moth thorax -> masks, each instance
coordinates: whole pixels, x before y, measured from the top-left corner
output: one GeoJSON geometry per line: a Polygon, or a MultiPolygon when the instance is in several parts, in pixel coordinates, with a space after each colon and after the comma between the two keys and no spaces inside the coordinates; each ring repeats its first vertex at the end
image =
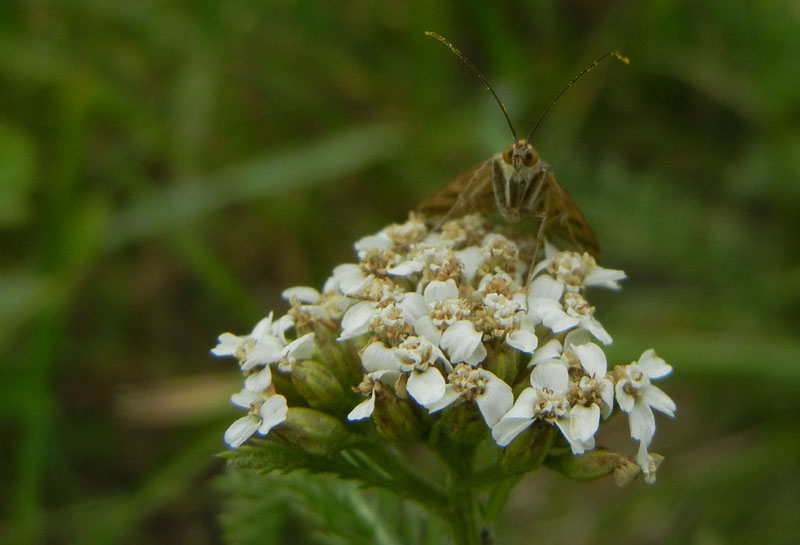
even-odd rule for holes
{"type": "Polygon", "coordinates": [[[539,158],[538,153],[526,140],[522,139],[505,149],[502,155],[504,161],[507,165],[512,166],[517,172],[526,167],[533,167],[538,162],[539,158]]]}

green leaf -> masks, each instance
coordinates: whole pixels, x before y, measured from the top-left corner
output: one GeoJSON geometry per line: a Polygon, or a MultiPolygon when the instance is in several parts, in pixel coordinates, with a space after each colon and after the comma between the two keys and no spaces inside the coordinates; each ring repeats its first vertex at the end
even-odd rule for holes
{"type": "Polygon", "coordinates": [[[353,483],[339,481],[335,479],[298,473],[280,476],[260,475],[252,471],[230,469],[217,483],[227,496],[221,518],[225,542],[234,545],[263,545],[273,543],[313,543],[334,545],[439,545],[445,541],[446,532],[442,523],[412,503],[402,501],[391,494],[375,490],[363,490],[353,483]]]}
{"type": "Polygon", "coordinates": [[[226,460],[231,467],[239,469],[252,469],[264,474],[276,471],[283,473],[288,473],[299,470],[305,470],[312,473],[331,473],[345,479],[363,480],[367,475],[361,473],[360,469],[339,455],[327,456],[312,454],[305,450],[277,440],[268,439],[254,441],[254,445],[243,445],[234,450],[221,453],[221,457],[226,460]]]}
{"type": "Polygon", "coordinates": [[[256,200],[285,191],[313,184],[332,181],[382,159],[388,158],[402,139],[398,128],[386,124],[353,129],[291,150],[273,153],[232,169],[226,170],[205,178],[186,179],[172,185],[169,190],[147,197],[118,213],[108,233],[107,245],[111,249],[142,238],[153,236],[178,227],[183,227],[202,216],[238,203],[256,200]]]}

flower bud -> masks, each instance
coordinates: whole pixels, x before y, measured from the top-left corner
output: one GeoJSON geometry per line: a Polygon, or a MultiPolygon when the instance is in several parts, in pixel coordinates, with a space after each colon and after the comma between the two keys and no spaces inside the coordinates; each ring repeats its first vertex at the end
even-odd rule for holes
{"type": "Polygon", "coordinates": [[[351,342],[343,342],[337,341],[337,331],[331,329],[323,323],[314,323],[314,329],[317,350],[320,358],[333,373],[341,385],[345,387],[359,382],[362,374],[361,362],[357,350],[351,342]]]}
{"type": "Polygon", "coordinates": [[[501,467],[509,473],[523,473],[535,470],[540,466],[550,450],[557,431],[556,427],[543,423],[536,423],[519,435],[504,449],[500,451],[499,458],[501,467]]]}
{"type": "Polygon", "coordinates": [[[426,426],[408,399],[400,399],[388,390],[384,390],[381,395],[377,398],[373,418],[378,432],[391,441],[408,443],[419,442],[427,431],[426,426]]]}
{"type": "Polygon", "coordinates": [[[480,442],[488,435],[489,431],[483,418],[476,404],[471,402],[466,402],[453,405],[442,411],[441,416],[434,425],[432,433],[432,442],[439,442],[445,441],[465,445],[474,445],[480,442]]]}
{"type": "Polygon", "coordinates": [[[325,455],[331,455],[356,444],[360,440],[345,429],[344,424],[338,419],[325,413],[312,409],[291,407],[284,422],[271,431],[278,436],[290,443],[314,454],[325,455]]]}
{"type": "Polygon", "coordinates": [[[520,352],[507,346],[502,346],[487,358],[484,364],[484,368],[494,374],[500,379],[510,385],[514,384],[519,371],[520,352]]]}
{"type": "Polygon", "coordinates": [[[276,391],[285,397],[289,406],[304,405],[306,402],[304,398],[299,394],[292,381],[291,376],[283,372],[273,371],[272,374],[272,383],[276,391]]]}
{"type": "Polygon", "coordinates": [[[580,455],[573,455],[570,451],[562,454],[550,456],[544,461],[545,465],[573,479],[583,481],[590,481],[614,473],[615,482],[622,487],[632,480],[638,472],[638,467],[631,457],[606,450],[597,449],[580,455]]]}
{"type": "Polygon", "coordinates": [[[293,364],[291,375],[292,382],[297,391],[302,395],[311,407],[329,411],[346,406],[347,397],[344,390],[332,372],[325,366],[313,360],[304,360],[293,364]]]}

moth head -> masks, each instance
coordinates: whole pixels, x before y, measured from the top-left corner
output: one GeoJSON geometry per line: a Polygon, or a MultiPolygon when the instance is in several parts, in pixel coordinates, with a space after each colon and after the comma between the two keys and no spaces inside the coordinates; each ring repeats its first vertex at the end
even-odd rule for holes
{"type": "Polygon", "coordinates": [[[538,153],[527,141],[523,139],[510,146],[503,151],[502,156],[504,162],[518,171],[524,168],[529,168],[535,166],[538,162],[539,158],[538,153]]]}

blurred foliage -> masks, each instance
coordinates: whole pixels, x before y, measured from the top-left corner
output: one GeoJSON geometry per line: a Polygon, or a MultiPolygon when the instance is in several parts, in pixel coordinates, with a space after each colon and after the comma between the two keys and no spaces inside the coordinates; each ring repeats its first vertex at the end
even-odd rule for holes
{"type": "Polygon", "coordinates": [[[217,485],[226,495],[225,510],[220,519],[226,542],[238,545],[262,545],[265,541],[277,543],[340,545],[399,545],[410,543],[421,545],[438,545],[445,542],[447,530],[438,519],[425,516],[426,512],[415,504],[403,502],[383,491],[373,490],[365,493],[357,488],[355,484],[331,478],[316,477],[312,479],[303,474],[268,476],[238,470],[227,472],[217,485]],[[298,532],[297,525],[304,529],[298,532]]]}
{"type": "MultiPolygon", "coordinates": [[[[334,265],[352,259],[352,241],[404,216],[424,195],[511,142],[498,107],[466,67],[422,31],[434,29],[455,42],[490,77],[523,133],[568,79],[604,50],[621,49],[633,64],[605,63],[570,89],[539,130],[533,142],[589,218],[604,247],[604,265],[627,270],[630,278],[622,294],[594,294],[608,313],[600,317],[615,339],[611,356],[631,358],[652,345],[676,368],[667,390],[678,400],[678,420],[660,423],[654,449],[667,456],[658,485],[618,491],[607,481],[573,484],[539,471],[516,493],[497,542],[536,541],[582,543],[793,543],[799,533],[800,471],[797,428],[800,345],[797,336],[800,307],[800,63],[800,7],[790,2],[657,0],[650,2],[439,2],[199,1],[13,0],[0,5],[0,395],[1,539],[9,543],[218,543],[222,538],[215,516],[221,502],[207,481],[220,470],[221,433],[237,412],[224,406],[239,373],[207,355],[219,331],[245,331],[269,309],[282,310],[279,292],[288,285],[320,284],[334,265]]],[[[276,505],[265,527],[294,529],[275,543],[314,539],[298,520],[291,489],[276,478],[262,484],[276,505]]],[[[355,490],[319,484],[319,494],[344,495],[360,503],[355,490]]],[[[226,487],[252,493],[253,482],[230,475],[226,487]]],[[[367,515],[354,513],[341,528],[364,529],[367,515]]]]}

